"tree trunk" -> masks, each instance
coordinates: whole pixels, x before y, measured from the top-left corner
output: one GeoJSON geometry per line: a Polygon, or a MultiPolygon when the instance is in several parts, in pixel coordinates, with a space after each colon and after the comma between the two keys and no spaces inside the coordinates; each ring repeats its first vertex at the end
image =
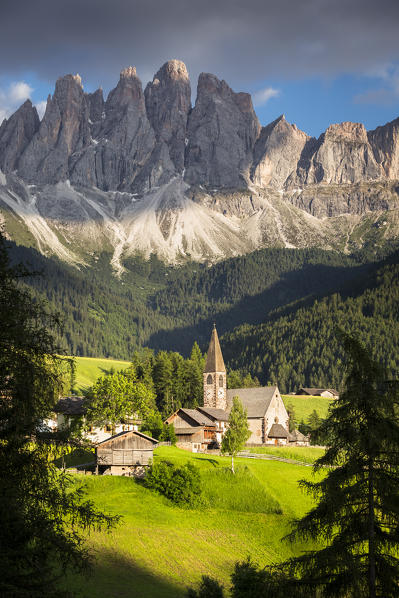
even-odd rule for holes
{"type": "Polygon", "coordinates": [[[234,457],[235,456],[231,455],[231,469],[233,474],[235,474],[234,465],[234,457]]]}
{"type": "Polygon", "coordinates": [[[369,546],[368,554],[369,576],[369,598],[376,598],[376,581],[375,558],[375,543],[374,510],[374,459],[370,456],[368,464],[369,471],[368,498],[369,521],[368,530],[368,548],[369,546]]]}

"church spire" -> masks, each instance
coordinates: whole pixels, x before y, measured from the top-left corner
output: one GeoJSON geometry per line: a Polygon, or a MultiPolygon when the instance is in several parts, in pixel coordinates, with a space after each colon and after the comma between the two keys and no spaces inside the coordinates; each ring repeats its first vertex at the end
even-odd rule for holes
{"type": "Polygon", "coordinates": [[[213,328],[210,342],[207,355],[207,359],[204,370],[204,373],[221,372],[225,372],[226,370],[223,358],[215,323],[213,328]]]}
{"type": "Polygon", "coordinates": [[[226,400],[227,395],[226,378],[226,371],[215,323],[214,325],[207,355],[207,360],[205,366],[203,375],[204,385],[204,407],[211,408],[215,408],[225,410],[227,405],[226,400]]]}

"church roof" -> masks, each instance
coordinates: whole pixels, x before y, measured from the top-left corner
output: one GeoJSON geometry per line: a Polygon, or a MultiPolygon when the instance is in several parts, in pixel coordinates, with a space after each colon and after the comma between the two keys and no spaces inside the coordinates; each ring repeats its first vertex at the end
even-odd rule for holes
{"type": "Polygon", "coordinates": [[[271,426],[270,432],[269,430],[268,437],[271,438],[289,438],[289,433],[281,424],[275,423],[271,426]]]}
{"type": "Polygon", "coordinates": [[[268,387],[263,387],[231,389],[227,390],[227,412],[230,412],[233,401],[233,397],[238,396],[242,404],[247,411],[247,418],[253,418],[264,417],[269,407],[273,397],[278,390],[277,386],[272,386],[268,387]]]}
{"type": "Polygon", "coordinates": [[[204,370],[204,373],[222,372],[226,371],[216,328],[216,326],[213,327],[212,333],[207,355],[207,359],[204,370]]]}

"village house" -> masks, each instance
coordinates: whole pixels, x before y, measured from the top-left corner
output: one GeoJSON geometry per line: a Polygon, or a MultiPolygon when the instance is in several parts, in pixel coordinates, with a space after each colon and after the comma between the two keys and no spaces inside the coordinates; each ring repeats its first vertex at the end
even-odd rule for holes
{"type": "MultiPolygon", "coordinates": [[[[61,397],[55,406],[53,416],[45,422],[50,429],[55,430],[73,426],[80,423],[85,424],[86,407],[84,403],[85,398],[81,396],[68,396],[66,397],[61,397]]],[[[96,444],[110,438],[113,434],[117,434],[127,431],[137,431],[142,421],[132,416],[124,422],[113,427],[109,423],[102,426],[89,426],[86,432],[85,437],[94,444],[96,444]]]]}
{"type": "Polygon", "coordinates": [[[327,398],[339,399],[339,394],[335,389],[317,388],[308,388],[300,387],[296,393],[296,395],[319,396],[327,398]]]}
{"type": "Polygon", "coordinates": [[[121,432],[97,444],[96,449],[96,473],[101,474],[107,473],[110,475],[142,477],[145,473],[146,469],[150,466],[153,460],[153,449],[157,445],[158,441],[142,433],[135,430],[121,432]]]}
{"type": "MultiPolygon", "coordinates": [[[[289,433],[289,417],[277,386],[264,387],[227,389],[227,375],[216,327],[214,327],[212,333],[203,374],[204,405],[195,409],[179,409],[167,419],[165,423],[174,425],[177,438],[177,446],[195,451],[208,449],[219,445],[227,428],[229,415],[233,404],[233,398],[237,396],[247,411],[248,423],[251,434],[247,444],[251,445],[274,444],[284,445],[293,442],[297,442],[296,438],[289,433]]],[[[298,442],[307,442],[304,437],[298,442]]]]}

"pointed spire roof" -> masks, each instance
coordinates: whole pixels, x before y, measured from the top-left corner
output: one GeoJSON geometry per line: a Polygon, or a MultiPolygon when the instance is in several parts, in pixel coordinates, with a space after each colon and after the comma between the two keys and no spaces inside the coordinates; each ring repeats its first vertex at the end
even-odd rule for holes
{"type": "Polygon", "coordinates": [[[216,328],[215,323],[213,328],[210,342],[207,355],[207,359],[204,370],[205,373],[222,372],[226,371],[216,328]]]}

